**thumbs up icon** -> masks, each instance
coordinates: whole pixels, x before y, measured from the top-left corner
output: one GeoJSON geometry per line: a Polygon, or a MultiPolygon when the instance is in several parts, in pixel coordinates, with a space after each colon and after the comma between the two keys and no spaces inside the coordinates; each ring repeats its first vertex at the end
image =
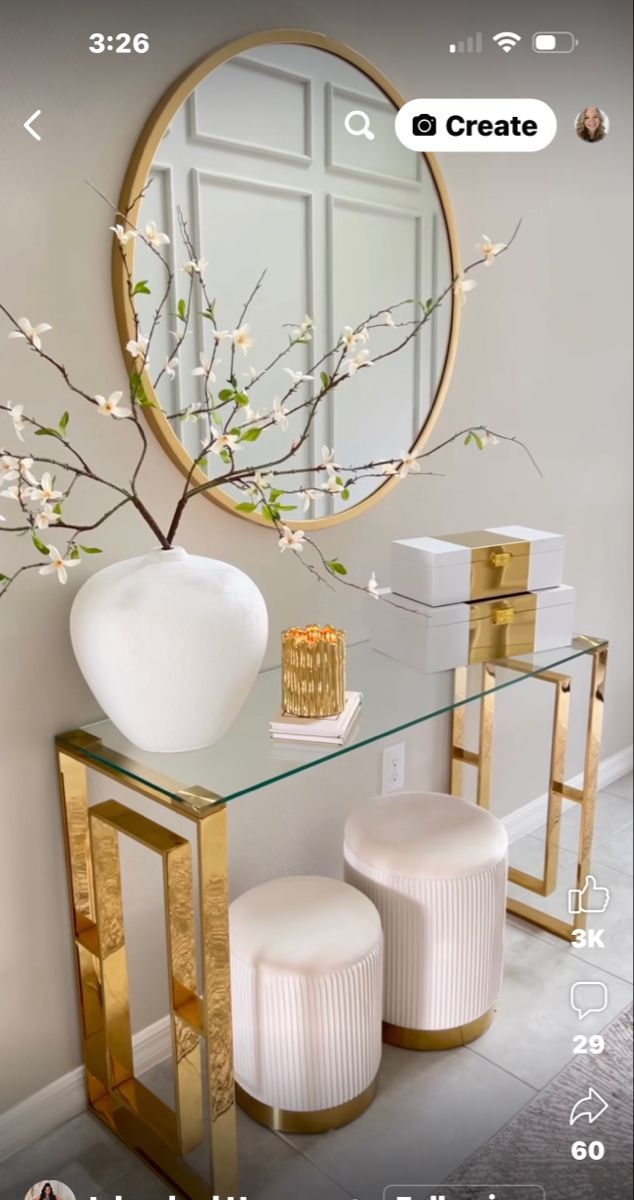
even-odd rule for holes
{"type": "Polygon", "coordinates": [[[570,914],[588,913],[601,914],[605,912],[610,900],[610,893],[608,888],[598,886],[596,879],[593,875],[587,875],[584,887],[580,889],[570,889],[568,894],[569,898],[568,909],[570,914]]]}

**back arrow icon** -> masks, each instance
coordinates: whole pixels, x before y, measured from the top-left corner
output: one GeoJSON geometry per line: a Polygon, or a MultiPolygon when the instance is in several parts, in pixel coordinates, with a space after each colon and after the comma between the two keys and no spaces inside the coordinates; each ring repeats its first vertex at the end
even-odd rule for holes
{"type": "Polygon", "coordinates": [[[40,135],[32,128],[32,124],[41,114],[41,110],[36,110],[28,119],[24,124],[24,127],[30,135],[38,141],[42,140],[40,135]]]}

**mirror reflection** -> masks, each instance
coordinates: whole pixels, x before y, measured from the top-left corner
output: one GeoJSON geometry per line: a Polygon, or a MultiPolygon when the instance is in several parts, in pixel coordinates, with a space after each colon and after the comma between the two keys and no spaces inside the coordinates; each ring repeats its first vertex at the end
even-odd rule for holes
{"type": "MultiPolygon", "coordinates": [[[[420,303],[438,295],[451,283],[452,267],[446,217],[427,159],[403,148],[394,135],[395,106],[368,76],[339,56],[309,45],[263,45],[228,60],[204,77],[173,118],[154,159],[137,223],[143,228],[150,219],[171,238],[163,248],[174,270],[173,322],[161,324],[153,338],[153,364],[172,361],[178,333],[178,302],[191,295],[196,317],[178,349],[178,365],[164,371],[156,386],[159,402],[187,453],[195,460],[210,437],[204,386],[217,397],[234,381],[244,399],[235,421],[256,428],[273,415],[276,441],[241,443],[240,466],[279,457],[305,432],[306,417],[323,372],[331,375],[344,348],[351,377],[318,406],[285,483],[305,493],[291,519],[322,518],[361,502],[386,481],[381,472],[368,471],[345,497],[334,483],[329,491],[310,469],[328,448],[339,465],[367,463],[411,449],[422,431],[442,378],[452,319],[452,291],[419,334],[394,354],[421,315],[420,303]],[[184,232],[195,260],[205,259],[204,291],[195,268],[184,274],[184,232]],[[343,341],[355,330],[353,348],[343,341]]],[[[136,249],[135,279],[146,279],[154,296],[164,286],[160,262],[139,239],[136,249]]],[[[210,454],[202,469],[212,477],[227,470],[220,458],[210,454]]],[[[152,297],[139,295],[141,323],[152,320],[152,297]]],[[[239,502],[246,498],[234,488],[230,499],[239,502]]]]}

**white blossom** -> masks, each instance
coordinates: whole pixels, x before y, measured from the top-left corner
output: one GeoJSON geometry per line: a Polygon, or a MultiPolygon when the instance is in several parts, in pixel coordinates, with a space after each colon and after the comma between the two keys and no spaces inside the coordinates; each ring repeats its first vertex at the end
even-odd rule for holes
{"type": "Polygon", "coordinates": [[[54,546],[48,544],[47,549],[51,560],[50,563],[40,568],[39,575],[47,575],[52,573],[56,573],[60,584],[64,585],[67,581],[67,569],[78,565],[80,559],[63,558],[58,549],[54,546]]]}
{"type": "Polygon", "coordinates": [[[379,586],[377,581],[375,572],[372,572],[369,580],[367,586],[368,591],[375,599],[379,599],[379,586]]]}
{"type": "MultiPolygon", "coordinates": [[[[212,364],[211,359],[206,359],[204,352],[199,353],[200,366],[192,371],[192,376],[205,376],[212,384],[216,382],[216,376],[212,368],[212,364]]],[[[215,365],[219,365],[221,361],[220,359],[215,359],[215,365]]]]}
{"type": "Polygon", "coordinates": [[[208,261],[204,258],[190,260],[180,269],[185,273],[190,275],[197,274],[201,275],[208,265],[208,261]]]}
{"type": "Polygon", "coordinates": [[[107,397],[96,394],[94,398],[98,406],[98,410],[102,415],[111,416],[117,419],[123,419],[131,416],[131,410],[123,406],[119,403],[123,396],[122,391],[115,391],[107,397]]]}
{"type": "Polygon", "coordinates": [[[170,358],[166,358],[165,365],[165,372],[172,381],[175,377],[175,370],[178,365],[179,361],[177,355],[170,358]]]}
{"type": "Polygon", "coordinates": [[[387,310],[380,314],[381,319],[385,325],[391,327],[395,327],[395,322],[391,312],[387,310]]]}
{"type": "Polygon", "coordinates": [[[336,474],[341,469],[334,461],[335,449],[329,449],[325,444],[322,448],[322,466],[324,466],[329,476],[336,474]]]}
{"type": "Polygon", "coordinates": [[[54,488],[51,472],[45,472],[42,476],[40,483],[36,481],[30,489],[30,499],[47,504],[51,503],[62,498],[62,493],[54,488]]]}
{"type": "Polygon", "coordinates": [[[490,266],[497,254],[506,248],[506,243],[493,244],[487,235],[482,235],[482,243],[477,244],[476,248],[480,251],[485,261],[484,266],[490,266]]]}
{"type": "Polygon", "coordinates": [[[273,421],[284,431],[288,426],[288,410],[283,404],[279,397],[275,397],[273,402],[272,415],[273,421]]]}
{"type": "Polygon", "coordinates": [[[34,522],[37,529],[45,529],[59,521],[61,519],[60,514],[55,512],[52,506],[47,503],[45,503],[35,517],[34,522]]]}
{"type": "Polygon", "coordinates": [[[218,455],[224,450],[231,452],[235,452],[235,450],[240,448],[239,443],[239,436],[230,434],[219,434],[214,440],[211,447],[212,453],[218,455]]]}
{"type": "Polygon", "coordinates": [[[421,470],[421,466],[416,456],[409,452],[404,452],[401,457],[398,470],[399,478],[403,479],[410,473],[419,473],[421,470]]]}
{"type": "Polygon", "coordinates": [[[37,486],[38,482],[29,470],[33,465],[33,459],[29,457],[18,458],[7,454],[0,454],[0,481],[8,483],[21,478],[31,484],[37,486]]]}
{"type": "Polygon", "coordinates": [[[287,367],[282,369],[288,374],[292,381],[294,386],[295,386],[304,381],[308,382],[313,381],[314,377],[311,375],[304,374],[300,371],[295,371],[287,367]]]}
{"type": "Polygon", "coordinates": [[[139,357],[145,359],[150,339],[139,333],[136,338],[128,341],[126,348],[133,358],[138,358],[139,357]]]}
{"type": "Polygon", "coordinates": [[[360,330],[355,330],[350,326],[345,326],[341,339],[341,344],[346,346],[346,349],[349,350],[359,343],[365,344],[369,339],[369,332],[366,325],[360,330]]]}
{"type": "Polygon", "coordinates": [[[155,248],[165,244],[169,244],[170,238],[163,232],[158,231],[155,220],[150,220],[145,227],[145,238],[148,243],[155,248]]]}
{"type": "Polygon", "coordinates": [[[297,493],[298,497],[303,500],[303,512],[305,513],[309,511],[312,502],[320,498],[321,492],[315,489],[304,489],[306,490],[301,490],[297,493]]]}
{"type": "Polygon", "coordinates": [[[369,350],[363,349],[353,356],[346,360],[344,364],[344,369],[350,377],[357,372],[360,368],[373,366],[374,364],[369,357],[369,350]]]}
{"type": "Polygon", "coordinates": [[[399,463],[391,461],[386,463],[383,465],[381,473],[385,475],[392,476],[398,474],[398,469],[399,463]]]}
{"type": "Polygon", "coordinates": [[[250,326],[246,324],[233,331],[231,335],[235,349],[240,349],[246,356],[248,351],[254,344],[254,340],[250,333],[250,326]]]}
{"type": "Polygon", "coordinates": [[[249,489],[253,492],[259,493],[267,488],[272,480],[272,474],[265,475],[256,470],[249,484],[249,489]]]}
{"type": "Polygon", "coordinates": [[[13,405],[9,400],[8,406],[13,423],[15,433],[20,441],[24,442],[23,432],[27,427],[28,423],[25,419],[23,415],[24,410],[23,405],[13,405]]]}
{"type": "Polygon", "coordinates": [[[42,323],[34,327],[27,317],[20,317],[17,322],[20,332],[16,330],[12,331],[8,334],[9,339],[24,339],[32,345],[37,351],[41,350],[41,334],[52,329],[50,324],[42,323]]]}
{"type": "Polygon", "coordinates": [[[212,335],[215,341],[225,340],[233,336],[231,332],[227,330],[213,330],[212,335]]]}
{"type": "Polygon", "coordinates": [[[278,544],[281,552],[290,549],[296,552],[303,552],[305,534],[303,530],[292,531],[289,527],[283,525],[282,528],[283,533],[279,540],[278,544]]]}
{"type": "Polygon", "coordinates": [[[114,233],[122,247],[137,236],[137,232],[131,229],[129,230],[120,224],[116,224],[108,228],[114,233]]]}
{"type": "Polygon", "coordinates": [[[459,298],[461,304],[464,304],[466,300],[466,293],[474,289],[477,285],[475,280],[467,279],[463,276],[460,276],[455,282],[453,288],[454,295],[459,298]]]}
{"type": "Polygon", "coordinates": [[[321,490],[327,493],[335,495],[341,493],[344,489],[344,485],[340,483],[334,473],[329,475],[327,481],[321,485],[321,490]]]}
{"type": "Polygon", "coordinates": [[[306,314],[299,326],[294,328],[292,332],[292,336],[294,340],[302,339],[304,342],[308,342],[312,340],[312,330],[314,327],[314,320],[306,314]]]}

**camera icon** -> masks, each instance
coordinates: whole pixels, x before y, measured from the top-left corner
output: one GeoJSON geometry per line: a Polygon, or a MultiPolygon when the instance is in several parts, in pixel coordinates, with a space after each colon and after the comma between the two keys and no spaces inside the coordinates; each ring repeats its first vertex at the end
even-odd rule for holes
{"type": "Polygon", "coordinates": [[[416,136],[432,136],[436,134],[437,130],[437,122],[436,117],[430,114],[424,113],[414,117],[412,122],[413,134],[416,136]]]}

